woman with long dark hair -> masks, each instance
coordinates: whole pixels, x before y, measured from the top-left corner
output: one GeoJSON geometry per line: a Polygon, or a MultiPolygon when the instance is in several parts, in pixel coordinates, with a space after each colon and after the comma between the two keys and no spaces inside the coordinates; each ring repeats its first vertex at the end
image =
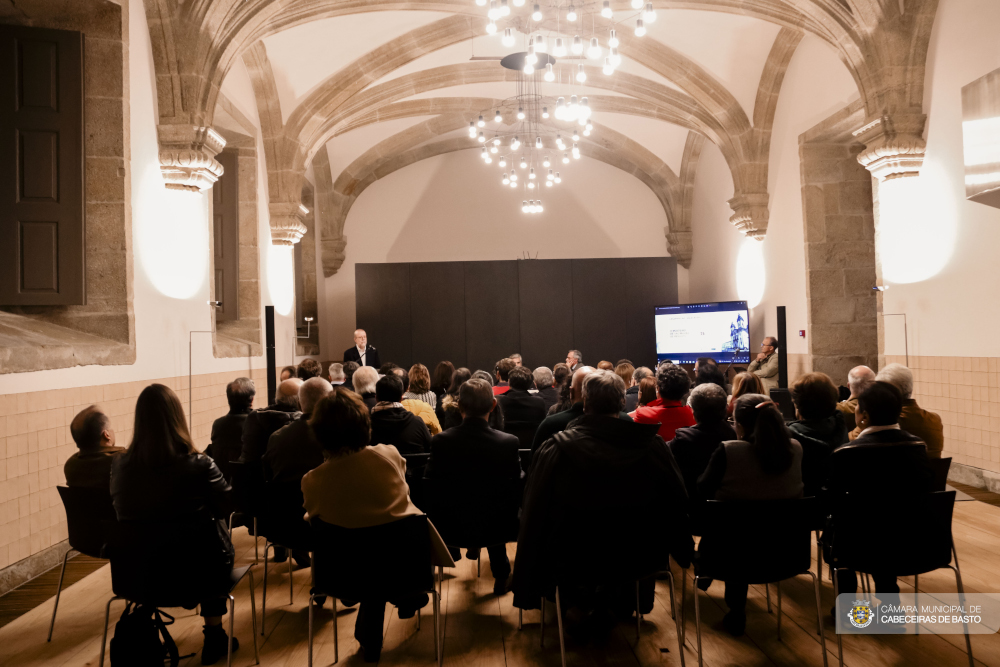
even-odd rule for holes
{"type": "Polygon", "coordinates": [[[444,417],[442,402],[444,397],[449,391],[455,371],[455,367],[453,363],[449,361],[441,361],[436,366],[432,377],[431,388],[436,397],[435,412],[439,422],[442,423],[444,417]]]}
{"type": "MultiPolygon", "coordinates": [[[[727,501],[740,500],[776,500],[802,497],[803,492],[802,471],[803,448],[796,440],[792,439],[778,407],[763,394],[745,394],[734,401],[734,415],[737,440],[724,442],[713,454],[705,471],[698,480],[698,488],[701,498],[727,501]]],[[[723,619],[724,627],[736,637],[745,632],[747,585],[737,582],[726,582],[725,598],[729,611],[723,619]]],[[[711,544],[703,540],[698,550],[711,549],[711,544]]],[[[703,579],[705,588],[712,582],[703,579]]]]}
{"type": "MultiPolygon", "coordinates": [[[[119,523],[135,525],[146,534],[163,536],[171,534],[175,527],[203,517],[207,529],[204,533],[188,534],[177,547],[183,549],[185,559],[195,559],[206,589],[205,597],[199,601],[205,625],[202,664],[213,664],[227,655],[229,640],[221,625],[221,618],[226,612],[229,573],[233,563],[233,548],[225,528],[225,520],[230,510],[230,487],[212,459],[196,450],[187,426],[182,405],[174,392],[162,384],[152,384],[142,391],[137,400],[132,440],[126,452],[116,457],[111,469],[111,495],[119,523]],[[210,526],[212,518],[222,525],[210,526]]],[[[238,640],[232,637],[233,652],[238,649],[238,640]]],[[[196,585],[202,590],[200,581],[196,585]]]]}

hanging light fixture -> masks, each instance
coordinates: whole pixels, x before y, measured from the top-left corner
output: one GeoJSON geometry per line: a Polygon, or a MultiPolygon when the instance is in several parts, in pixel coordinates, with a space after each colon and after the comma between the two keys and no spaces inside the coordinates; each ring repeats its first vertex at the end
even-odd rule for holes
{"type": "Polygon", "coordinates": [[[587,57],[591,59],[599,59],[602,55],[602,49],[596,37],[592,37],[590,41],[590,45],[587,51],[587,57]]]}
{"type": "MultiPolygon", "coordinates": [[[[551,164],[549,156],[546,155],[543,160],[543,167],[548,168],[551,164]]],[[[551,174],[551,169],[550,172],[551,174]]]]}
{"type": "Polygon", "coordinates": [[[484,143],[486,139],[484,134],[481,130],[478,135],[478,140],[480,143],[484,143]]]}
{"type": "Polygon", "coordinates": [[[606,57],[604,65],[602,71],[604,75],[609,76],[614,73],[614,68],[611,62],[610,57],[606,57]]]}
{"type": "Polygon", "coordinates": [[[487,25],[486,32],[491,35],[495,34],[497,31],[497,27],[495,22],[491,20],[487,25]]]}
{"type": "Polygon", "coordinates": [[[575,9],[574,5],[570,3],[567,13],[566,17],[567,21],[571,22],[575,22],[577,20],[578,16],[575,9]]]}
{"type": "Polygon", "coordinates": [[[541,137],[539,136],[540,137],[536,137],[535,148],[539,150],[543,149],[543,143],[541,137]]]}
{"type": "Polygon", "coordinates": [[[613,18],[613,14],[612,10],[610,6],[610,0],[603,0],[603,6],[601,12],[602,17],[610,19],[613,18]]]}
{"type": "Polygon", "coordinates": [[[502,123],[502,116],[499,110],[499,108],[496,112],[494,119],[494,122],[500,124],[498,123],[502,123]]]}
{"type": "Polygon", "coordinates": [[[571,49],[574,55],[578,55],[582,54],[584,49],[582,39],[579,35],[575,35],[573,41],[571,49]]]}
{"type": "Polygon", "coordinates": [[[567,52],[565,44],[563,38],[557,37],[555,40],[555,44],[553,50],[553,55],[558,58],[566,56],[567,52]]]}
{"type": "Polygon", "coordinates": [[[615,48],[619,46],[620,43],[615,29],[611,29],[609,32],[608,46],[611,48],[615,48]]]}
{"type": "Polygon", "coordinates": [[[540,22],[543,18],[541,10],[539,4],[533,4],[533,11],[531,16],[532,20],[536,22],[540,22]]]}
{"type": "Polygon", "coordinates": [[[646,23],[651,24],[655,22],[657,17],[657,14],[651,2],[650,2],[645,5],[642,17],[646,23]]]}
{"type": "Polygon", "coordinates": [[[640,37],[646,35],[646,30],[645,25],[642,18],[636,20],[635,36],[640,37]]]}
{"type": "Polygon", "coordinates": [[[515,44],[515,39],[513,33],[513,29],[509,27],[504,29],[504,34],[502,40],[502,44],[506,47],[511,47],[515,44]]]}
{"type": "Polygon", "coordinates": [[[644,0],[631,0],[631,7],[634,9],[642,9],[644,5],[644,0]]]}
{"type": "Polygon", "coordinates": [[[584,66],[582,63],[578,64],[578,68],[576,76],[576,81],[580,83],[584,83],[587,79],[587,77],[584,66]]]}
{"type": "Polygon", "coordinates": [[[546,63],[546,70],[544,76],[544,80],[547,82],[552,82],[555,80],[555,76],[553,67],[553,63],[546,63]]]}

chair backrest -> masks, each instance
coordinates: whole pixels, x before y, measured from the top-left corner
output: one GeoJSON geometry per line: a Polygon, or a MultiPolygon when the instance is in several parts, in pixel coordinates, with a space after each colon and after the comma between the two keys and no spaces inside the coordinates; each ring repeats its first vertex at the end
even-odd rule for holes
{"type": "Polygon", "coordinates": [[[520,448],[526,448],[530,449],[534,440],[536,432],[540,422],[513,421],[507,420],[504,425],[504,431],[509,434],[515,435],[519,440],[520,444],[520,448]]]}
{"type": "Polygon", "coordinates": [[[110,525],[107,553],[111,561],[112,588],[115,595],[133,601],[163,607],[191,606],[227,592],[233,559],[227,536],[219,521],[206,517],[198,516],[176,521],[150,522],[121,522],[110,525]]]}
{"type": "Polygon", "coordinates": [[[350,529],[326,523],[315,517],[311,522],[313,537],[313,584],[316,589],[334,597],[355,600],[391,600],[409,594],[434,590],[430,535],[427,515],[415,515],[377,526],[350,529]]]}
{"type": "Polygon", "coordinates": [[[103,552],[107,537],[106,523],[115,521],[116,516],[109,490],[104,488],[69,487],[59,486],[57,488],[65,509],[67,518],[68,540],[71,548],[86,555],[97,558],[104,558],[103,552]]]}
{"type": "Polygon", "coordinates": [[[300,481],[292,482],[268,482],[264,484],[264,506],[258,525],[261,534],[272,542],[292,549],[309,550],[311,537],[308,523],[304,519],[305,511],[300,481]]]}
{"type": "Polygon", "coordinates": [[[406,461],[406,481],[410,489],[410,497],[413,503],[419,507],[424,507],[426,503],[426,495],[424,491],[423,476],[428,461],[430,457],[429,453],[404,454],[403,456],[406,461]]]}
{"type": "Polygon", "coordinates": [[[952,536],[951,525],[956,491],[940,491],[927,494],[887,496],[846,494],[837,500],[833,509],[833,534],[830,540],[834,566],[870,573],[891,573],[897,576],[913,576],[948,566],[951,561],[952,536]]]}
{"type": "Polygon", "coordinates": [[[526,472],[529,470],[531,464],[532,456],[532,451],[530,447],[519,449],[519,457],[522,470],[526,472]]]}
{"type": "Polygon", "coordinates": [[[422,480],[422,492],[427,512],[446,544],[451,546],[472,547],[482,547],[516,541],[519,528],[519,512],[522,489],[521,479],[446,479],[436,478],[422,480]]]}
{"type": "Polygon", "coordinates": [[[236,509],[243,514],[252,517],[258,517],[263,513],[264,505],[263,501],[264,483],[262,468],[259,463],[250,463],[238,461],[228,462],[228,467],[231,474],[231,484],[233,491],[233,498],[236,509]]]}
{"type": "Polygon", "coordinates": [[[777,404],[782,415],[788,421],[796,419],[796,410],[793,402],[791,398],[790,390],[785,388],[772,388],[769,392],[770,399],[777,404]]]}
{"type": "Polygon", "coordinates": [[[701,523],[702,537],[698,550],[697,567],[699,574],[721,580],[752,584],[780,581],[805,572],[811,568],[811,531],[814,527],[817,508],[816,498],[809,497],[783,500],[758,500],[708,501],[704,503],[701,523]]]}
{"type": "Polygon", "coordinates": [[[932,491],[946,491],[948,475],[952,460],[951,456],[946,458],[930,459],[931,468],[933,472],[932,491]]]}

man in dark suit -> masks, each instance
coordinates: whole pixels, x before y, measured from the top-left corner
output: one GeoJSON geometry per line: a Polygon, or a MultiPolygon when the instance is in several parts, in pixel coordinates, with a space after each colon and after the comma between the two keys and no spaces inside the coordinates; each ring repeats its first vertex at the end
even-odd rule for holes
{"type": "Polygon", "coordinates": [[[95,404],[78,413],[70,425],[71,436],[80,449],[65,462],[64,471],[67,486],[74,487],[98,488],[110,491],[111,467],[114,457],[126,450],[115,445],[115,434],[109,418],[95,404]]]}
{"type": "Polygon", "coordinates": [[[521,442],[523,448],[530,448],[533,439],[539,425],[546,417],[547,408],[542,398],[529,392],[533,384],[532,373],[526,368],[518,366],[509,371],[508,376],[509,390],[496,397],[504,415],[504,431],[517,436],[521,442]]]}
{"type": "Polygon", "coordinates": [[[538,391],[537,396],[543,400],[547,414],[549,408],[559,402],[559,391],[554,385],[554,377],[553,372],[548,368],[543,366],[535,369],[532,373],[535,385],[538,391]]]}
{"type": "Polygon", "coordinates": [[[378,369],[381,365],[378,352],[375,347],[368,344],[366,332],[362,329],[357,329],[354,333],[355,346],[345,351],[343,359],[344,362],[354,362],[361,366],[369,366],[378,369]]]}
{"type": "MultiPolygon", "coordinates": [[[[933,474],[925,443],[915,436],[900,429],[898,422],[903,406],[903,396],[896,387],[886,382],[876,381],[859,395],[856,416],[857,424],[862,430],[855,440],[836,449],[828,459],[827,494],[834,505],[843,494],[870,499],[903,497],[931,493],[933,474]]],[[[899,590],[895,575],[890,573],[872,573],[877,593],[898,594],[899,590]]],[[[855,572],[844,571],[839,574],[839,593],[853,593],[857,587],[855,572]]],[[[834,512],[834,537],[836,533],[836,512],[834,512]]]]}
{"type": "Polygon", "coordinates": [[[403,407],[401,403],[404,390],[402,380],[394,373],[385,376],[378,380],[375,387],[376,403],[371,411],[371,436],[370,440],[372,445],[381,444],[395,446],[401,455],[427,453],[431,442],[431,436],[423,420],[403,407]]]}
{"type": "Polygon", "coordinates": [[[297,378],[282,381],[278,386],[274,403],[262,409],[252,411],[246,418],[242,438],[242,450],[240,461],[247,463],[259,463],[267,448],[268,440],[273,433],[298,417],[300,413],[298,393],[303,381],[297,378]]]}
{"type": "Polygon", "coordinates": [[[228,463],[239,460],[242,450],[242,438],[247,416],[252,411],[255,394],[255,385],[250,378],[240,377],[227,385],[226,391],[229,413],[215,420],[212,427],[210,444],[204,452],[216,462],[227,481],[231,481],[231,472],[228,463]]]}
{"type": "MultiPolygon", "coordinates": [[[[518,453],[519,442],[516,437],[490,428],[487,421],[497,402],[492,393],[492,387],[485,380],[473,378],[461,386],[458,406],[464,420],[460,424],[433,437],[431,441],[431,454],[425,470],[425,478],[433,487],[430,515],[456,560],[461,556],[452,544],[464,542],[486,547],[489,553],[491,570],[495,579],[494,594],[506,594],[511,569],[504,542],[516,539],[518,528],[519,483],[521,471],[518,453]]],[[[479,548],[468,549],[467,556],[472,559],[479,558],[479,548]]]]}
{"type": "MultiPolygon", "coordinates": [[[[594,368],[587,366],[582,366],[576,370],[572,376],[570,394],[573,404],[571,408],[547,417],[542,421],[537,430],[531,446],[533,455],[545,442],[556,434],[567,429],[572,422],[584,415],[583,390],[584,379],[591,373],[595,372],[594,368]]],[[[624,412],[619,413],[619,419],[630,422],[633,420],[624,412]]]]}
{"type": "Polygon", "coordinates": [[[698,385],[691,392],[689,400],[697,425],[676,429],[674,438],[668,445],[680,469],[692,509],[700,503],[697,488],[697,480],[706,469],[713,453],[724,441],[737,440],[736,433],[727,420],[727,395],[724,389],[715,384],[698,385]]]}

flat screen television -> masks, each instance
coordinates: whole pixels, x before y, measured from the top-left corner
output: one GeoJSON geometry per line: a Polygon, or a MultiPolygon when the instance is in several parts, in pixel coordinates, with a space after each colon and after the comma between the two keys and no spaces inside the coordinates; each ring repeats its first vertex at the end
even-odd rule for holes
{"type": "Polygon", "coordinates": [[[657,362],[693,363],[700,357],[711,357],[721,364],[750,362],[749,330],[749,312],[746,300],[660,306],[654,308],[654,316],[657,362]]]}

